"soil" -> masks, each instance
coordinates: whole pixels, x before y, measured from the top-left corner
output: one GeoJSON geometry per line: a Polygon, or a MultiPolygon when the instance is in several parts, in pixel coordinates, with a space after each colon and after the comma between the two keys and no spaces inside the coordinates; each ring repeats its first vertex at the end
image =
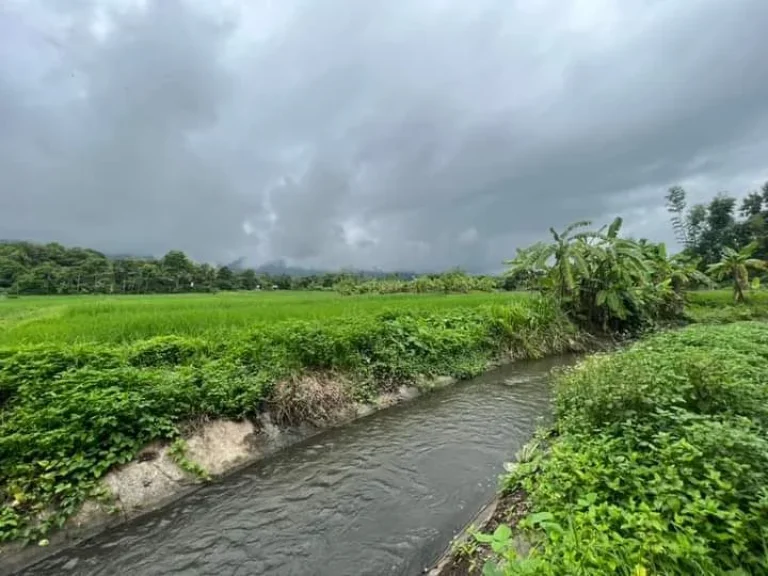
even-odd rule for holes
{"type": "MultiPolygon", "coordinates": [[[[491,533],[501,524],[505,524],[514,529],[522,518],[528,514],[530,506],[525,492],[521,488],[498,497],[493,513],[487,521],[474,528],[485,533],[491,533]]],[[[446,554],[433,569],[429,571],[429,576],[474,576],[481,575],[483,566],[490,555],[487,546],[478,544],[476,552],[470,556],[458,556],[449,550],[446,554]]],[[[528,544],[518,536],[515,543],[521,555],[526,555],[528,551],[528,544]]],[[[459,540],[465,540],[472,537],[465,533],[459,540]]]]}

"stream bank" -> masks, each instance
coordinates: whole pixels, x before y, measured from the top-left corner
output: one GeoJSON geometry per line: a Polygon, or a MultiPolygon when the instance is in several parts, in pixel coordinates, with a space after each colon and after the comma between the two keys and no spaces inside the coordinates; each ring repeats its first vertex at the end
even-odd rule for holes
{"type": "Polygon", "coordinates": [[[480,575],[487,560],[495,565],[494,574],[693,574],[768,573],[768,558],[765,553],[768,469],[768,325],[761,322],[737,322],[726,325],[699,325],[656,334],[612,354],[592,356],[557,379],[555,427],[527,447],[502,480],[496,507],[484,516],[445,554],[431,576],[480,575]]]}
{"type": "Polygon", "coordinates": [[[65,574],[180,574],[194,576],[209,574],[411,574],[419,572],[435,560],[446,542],[493,496],[503,461],[527,441],[549,411],[548,375],[551,368],[573,362],[572,355],[507,365],[471,381],[457,383],[304,440],[180,498],[168,506],[133,519],[94,538],[53,555],[21,573],[26,575],[65,574]]]}

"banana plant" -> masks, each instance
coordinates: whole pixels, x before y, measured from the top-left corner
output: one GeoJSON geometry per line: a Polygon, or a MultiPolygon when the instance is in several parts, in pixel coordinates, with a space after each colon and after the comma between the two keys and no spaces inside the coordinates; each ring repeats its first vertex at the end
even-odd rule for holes
{"type": "Polygon", "coordinates": [[[732,278],[734,301],[738,303],[745,301],[745,291],[749,289],[749,270],[768,270],[768,264],[762,260],[751,257],[757,248],[757,242],[752,242],[740,250],[736,250],[730,247],[725,247],[720,261],[709,266],[706,271],[716,279],[721,280],[727,277],[732,278]]]}

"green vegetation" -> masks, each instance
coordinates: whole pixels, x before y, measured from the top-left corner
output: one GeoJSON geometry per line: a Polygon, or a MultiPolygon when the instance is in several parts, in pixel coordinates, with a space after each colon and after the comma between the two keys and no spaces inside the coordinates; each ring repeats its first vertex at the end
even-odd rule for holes
{"type": "Polygon", "coordinates": [[[534,546],[527,559],[517,559],[510,530],[495,535],[496,558],[485,574],[764,574],[768,568],[768,324],[737,323],[726,326],[693,326],[680,331],[661,334],[616,354],[594,356],[560,377],[557,390],[557,423],[547,449],[538,451],[530,461],[518,464],[504,480],[504,491],[525,490],[531,509],[518,526],[534,546]]]}
{"type": "Polygon", "coordinates": [[[728,277],[733,283],[733,291],[734,301],[738,303],[745,302],[745,292],[750,288],[749,275],[750,270],[766,270],[766,262],[752,257],[757,247],[757,243],[753,242],[739,250],[735,250],[729,247],[725,247],[720,261],[709,266],[707,271],[719,280],[728,277]]]}
{"type": "Polygon", "coordinates": [[[474,534],[474,542],[484,546],[485,575],[539,574],[543,575],[747,574],[768,574],[768,325],[733,321],[768,317],[768,295],[750,283],[748,270],[766,270],[765,254],[764,203],[768,203],[768,184],[763,195],[751,194],[741,210],[747,220],[737,221],[732,214],[736,200],[720,195],[708,207],[698,206],[685,213],[685,192],[674,187],[667,197],[676,233],[686,250],[669,259],[663,245],[618,237],[621,219],[598,231],[585,230],[589,222],[577,222],[561,233],[551,230],[554,242],[519,250],[508,273],[553,296],[571,319],[587,329],[599,328],[610,333],[640,333],[683,318],[693,322],[732,323],[727,326],[702,325],[658,335],[615,354],[594,356],[558,378],[555,428],[539,437],[519,458],[503,482],[503,497],[526,497],[527,507],[505,511],[506,518],[517,518],[515,530],[503,522],[490,534],[474,534]],[[734,291],[688,292],[688,288],[713,284],[704,269],[718,280],[729,279],[734,291]],[[531,553],[518,554],[520,534],[533,545],[531,553]]]}
{"type": "MultiPolygon", "coordinates": [[[[248,294],[202,299],[192,296],[49,300],[29,298],[0,301],[4,345],[0,352],[0,540],[39,538],[54,527],[62,525],[87,497],[99,494],[98,482],[112,467],[132,460],[143,446],[154,440],[176,441],[184,424],[206,417],[248,418],[270,409],[281,422],[319,417],[342,404],[373,399],[378,394],[440,374],[462,378],[478,374],[500,357],[535,357],[578,347],[581,334],[551,299],[532,295],[486,294],[426,296],[344,297],[332,294],[248,294]]],[[[183,442],[174,443],[173,456],[195,474],[204,474],[186,462],[183,442]]]]}
{"type": "Polygon", "coordinates": [[[752,290],[747,301],[740,303],[734,303],[733,296],[729,290],[713,290],[712,291],[690,292],[686,296],[687,301],[686,314],[689,321],[697,323],[726,323],[740,321],[768,319],[768,291],[760,291],[752,290]]]}
{"type": "Polygon", "coordinates": [[[308,320],[317,321],[341,317],[357,317],[393,311],[433,312],[515,301],[521,302],[531,297],[531,293],[505,293],[453,295],[378,295],[344,298],[332,292],[286,292],[227,293],[175,295],[24,297],[16,299],[0,299],[0,345],[40,343],[78,343],[91,342],[120,344],[163,335],[197,336],[222,340],[258,325],[268,325],[289,320],[308,320]]]}
{"type": "Polygon", "coordinates": [[[271,267],[271,272],[240,267],[237,263],[230,266],[215,266],[193,262],[181,251],[171,250],[161,258],[111,257],[91,249],[67,248],[57,243],[0,242],[0,294],[19,295],[207,293],[220,291],[261,290],[339,291],[345,294],[413,292],[466,292],[472,290],[486,291],[512,287],[495,278],[486,276],[471,276],[456,270],[440,274],[431,274],[416,278],[416,274],[404,272],[386,273],[375,271],[316,272],[282,267],[271,267]]]}
{"type": "Polygon", "coordinates": [[[667,257],[664,245],[622,238],[618,235],[623,221],[619,217],[609,226],[596,231],[573,231],[589,226],[590,222],[577,222],[561,233],[551,230],[554,242],[550,244],[540,243],[519,251],[516,258],[508,262],[510,276],[527,278],[528,285],[556,297],[563,309],[574,321],[587,328],[614,333],[638,333],[655,327],[660,323],[678,319],[683,313],[685,291],[694,284],[708,282],[707,278],[683,259],[667,257]]]}
{"type": "Polygon", "coordinates": [[[408,280],[400,279],[373,279],[361,282],[356,278],[345,278],[335,285],[335,289],[342,294],[382,294],[405,293],[467,293],[475,291],[484,292],[492,292],[506,285],[491,276],[472,276],[460,271],[452,271],[441,274],[425,275],[408,280]]]}
{"type": "Polygon", "coordinates": [[[698,204],[688,207],[686,191],[678,186],[671,188],[666,195],[667,207],[672,217],[672,223],[678,242],[684,247],[687,254],[698,259],[704,267],[720,262],[727,247],[737,251],[754,242],[754,257],[763,261],[768,259],[768,181],[759,192],[755,191],[750,193],[743,199],[738,211],[740,218],[735,213],[738,202],[736,198],[725,193],[719,193],[707,204],[698,204]]]}
{"type": "MultiPolygon", "coordinates": [[[[172,251],[161,259],[111,259],[94,251],[24,243],[0,243],[0,349],[0,540],[40,538],[67,520],[87,498],[101,496],[100,480],[113,467],[130,461],[151,440],[171,442],[171,456],[188,472],[204,479],[207,473],[187,458],[182,429],[200,418],[252,418],[269,409],[279,423],[320,422],[344,407],[434,376],[470,377],[502,358],[535,357],[577,348],[593,333],[622,339],[687,321],[717,323],[768,317],[768,295],[749,282],[748,269],[764,270],[767,192],[750,196],[743,222],[733,218],[734,200],[721,196],[686,213],[685,192],[674,188],[667,198],[685,251],[669,258],[663,245],[620,237],[621,218],[596,231],[581,221],[552,234],[552,241],[519,250],[503,281],[453,271],[439,275],[372,279],[352,274],[326,274],[302,278],[260,276],[254,271],[194,264],[181,252],[172,251]],[[713,283],[704,271],[730,280],[734,291],[690,292],[713,283]],[[278,288],[314,289],[318,292],[267,292],[271,282],[278,288]],[[530,292],[498,292],[522,286],[530,292]],[[145,295],[153,292],[192,294],[145,295]]],[[[534,508],[521,525],[537,546],[532,559],[514,560],[512,531],[500,526],[493,535],[476,537],[497,553],[497,573],[585,574],[722,572],[739,566],[754,572],[768,569],[762,522],[768,526],[766,423],[768,332],[758,324],[698,328],[660,336],[613,357],[597,357],[561,379],[556,436],[545,453],[528,451],[507,480],[506,490],[525,489],[534,508]]]]}

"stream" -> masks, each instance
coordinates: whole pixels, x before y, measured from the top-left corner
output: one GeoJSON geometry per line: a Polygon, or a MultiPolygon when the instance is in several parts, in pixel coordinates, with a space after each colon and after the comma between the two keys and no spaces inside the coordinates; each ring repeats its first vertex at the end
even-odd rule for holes
{"type": "Polygon", "coordinates": [[[25,576],[66,575],[216,576],[277,575],[284,576],[415,575],[434,562],[452,538],[493,496],[504,465],[527,440],[550,410],[548,374],[553,367],[572,363],[574,356],[510,364],[475,379],[454,385],[313,437],[186,496],[167,507],[134,520],[66,550],[18,573],[25,576]]]}

